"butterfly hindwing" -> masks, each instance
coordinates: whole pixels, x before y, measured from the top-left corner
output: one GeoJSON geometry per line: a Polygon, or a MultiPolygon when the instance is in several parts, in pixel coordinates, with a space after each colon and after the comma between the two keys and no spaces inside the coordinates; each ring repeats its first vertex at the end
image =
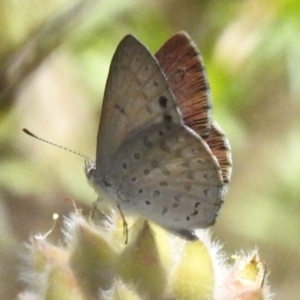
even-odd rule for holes
{"type": "Polygon", "coordinates": [[[223,201],[223,193],[221,176],[218,170],[218,164],[212,157],[210,150],[200,137],[190,132],[182,126],[175,124],[167,126],[162,123],[158,123],[141,132],[132,138],[128,139],[122,147],[122,151],[118,151],[111,169],[107,177],[107,182],[119,193],[118,198],[122,200],[119,205],[125,211],[139,213],[163,226],[174,230],[202,228],[207,227],[212,224],[223,201]]]}

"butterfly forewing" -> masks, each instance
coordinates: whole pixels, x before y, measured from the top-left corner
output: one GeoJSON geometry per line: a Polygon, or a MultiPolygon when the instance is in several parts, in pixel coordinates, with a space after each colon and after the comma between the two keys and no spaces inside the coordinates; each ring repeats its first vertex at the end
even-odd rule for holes
{"type": "Polygon", "coordinates": [[[170,84],[170,87],[176,99],[183,118],[184,124],[192,129],[201,136],[208,145],[219,164],[223,182],[230,183],[232,165],[231,152],[229,142],[217,124],[211,121],[211,99],[209,86],[203,62],[200,54],[196,46],[185,32],[180,32],[171,37],[158,51],[155,55],[170,84]]]}
{"type": "Polygon", "coordinates": [[[212,106],[209,85],[201,56],[196,46],[185,32],[180,32],[171,37],[157,52],[155,56],[159,62],[160,66],[168,79],[169,85],[174,95],[182,113],[185,124],[197,132],[200,136],[204,136],[208,134],[212,122],[211,117],[211,108],[212,106]]]}
{"type": "Polygon", "coordinates": [[[106,85],[98,134],[96,163],[99,172],[105,173],[109,167],[115,154],[127,137],[145,129],[151,124],[162,122],[165,119],[178,124],[181,122],[173,96],[168,87],[167,81],[154,57],[149,52],[135,37],[128,34],[120,43],[113,57],[106,85]]]}

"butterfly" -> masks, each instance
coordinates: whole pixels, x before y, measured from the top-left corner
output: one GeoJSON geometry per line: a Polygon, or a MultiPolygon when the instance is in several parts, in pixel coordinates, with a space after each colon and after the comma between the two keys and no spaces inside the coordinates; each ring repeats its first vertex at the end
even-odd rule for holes
{"type": "Polygon", "coordinates": [[[113,56],[106,84],[97,139],[96,162],[86,161],[86,175],[95,189],[123,212],[127,214],[139,215],[152,221],[171,232],[189,240],[197,239],[195,230],[213,225],[223,201],[231,175],[231,153],[228,141],[216,123],[212,121],[212,107],[208,82],[201,57],[197,48],[186,32],[179,32],[170,38],[158,51],[154,57],[148,50],[134,35],[126,35],[118,46],[113,56]]]}

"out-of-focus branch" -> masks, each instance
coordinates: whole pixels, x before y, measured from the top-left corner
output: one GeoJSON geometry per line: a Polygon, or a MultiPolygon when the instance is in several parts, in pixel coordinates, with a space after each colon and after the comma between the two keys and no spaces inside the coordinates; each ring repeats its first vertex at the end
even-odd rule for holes
{"type": "Polygon", "coordinates": [[[48,20],[30,33],[23,44],[13,53],[8,54],[6,57],[1,58],[0,67],[0,110],[1,110],[10,105],[13,100],[14,95],[20,86],[36,68],[38,68],[45,59],[56,49],[73,34],[87,17],[91,13],[95,10],[96,6],[102,1],[96,0],[79,0],[74,5],[74,1],[70,1],[72,5],[69,4],[62,12],[49,21],[48,20]]]}

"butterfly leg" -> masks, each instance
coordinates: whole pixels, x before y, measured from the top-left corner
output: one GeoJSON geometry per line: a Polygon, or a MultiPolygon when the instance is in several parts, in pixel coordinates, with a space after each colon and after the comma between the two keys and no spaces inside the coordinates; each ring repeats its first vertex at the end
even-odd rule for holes
{"type": "Polygon", "coordinates": [[[112,224],[112,221],[107,213],[104,212],[106,211],[101,209],[101,205],[99,206],[102,202],[104,199],[100,197],[99,196],[97,200],[93,202],[92,207],[92,209],[89,216],[90,220],[95,221],[97,220],[101,222],[108,222],[112,224]]]}
{"type": "Polygon", "coordinates": [[[98,199],[92,203],[92,210],[90,214],[90,219],[93,220],[95,216],[95,214],[97,210],[98,199]]]}
{"type": "Polygon", "coordinates": [[[122,218],[123,222],[123,233],[125,237],[125,246],[128,242],[128,225],[126,221],[125,217],[120,207],[120,205],[118,205],[118,209],[122,218]]]}

